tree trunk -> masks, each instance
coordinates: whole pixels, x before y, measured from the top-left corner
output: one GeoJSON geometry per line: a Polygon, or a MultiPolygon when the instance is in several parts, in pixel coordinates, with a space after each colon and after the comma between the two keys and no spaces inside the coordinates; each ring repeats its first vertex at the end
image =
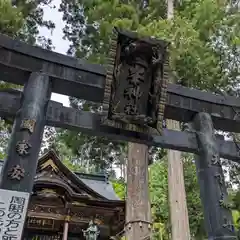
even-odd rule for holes
{"type": "Polygon", "coordinates": [[[168,19],[172,19],[174,16],[174,0],[168,0],[167,3],[167,15],[168,19]]]}
{"type": "MultiPolygon", "coordinates": [[[[190,234],[188,214],[186,199],[185,187],[183,169],[183,164],[181,158],[181,153],[178,151],[168,150],[168,183],[169,199],[171,222],[171,230],[172,240],[190,240],[190,234]]],[[[174,16],[174,0],[167,0],[167,15],[168,19],[172,19],[174,16]]],[[[167,126],[169,129],[180,130],[180,127],[178,122],[171,120],[167,120],[167,126]]]]}
{"type": "Polygon", "coordinates": [[[140,144],[129,143],[127,168],[127,188],[126,211],[126,240],[144,240],[150,239],[151,229],[151,213],[149,196],[148,179],[148,146],[140,144]]]}
{"type": "MultiPolygon", "coordinates": [[[[190,238],[189,222],[188,215],[184,180],[183,169],[183,163],[181,159],[181,152],[178,151],[168,150],[168,175],[169,203],[170,207],[171,225],[172,240],[189,240],[190,238]]],[[[175,121],[168,120],[168,127],[172,129],[179,130],[179,123],[175,121]]]]}

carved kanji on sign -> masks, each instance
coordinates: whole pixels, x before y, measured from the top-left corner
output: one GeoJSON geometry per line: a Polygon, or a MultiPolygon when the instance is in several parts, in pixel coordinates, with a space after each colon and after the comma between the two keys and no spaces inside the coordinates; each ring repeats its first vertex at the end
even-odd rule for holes
{"type": "Polygon", "coordinates": [[[139,100],[141,97],[143,93],[140,89],[140,87],[138,86],[134,87],[130,87],[124,90],[124,97],[129,100],[139,100]]]}
{"type": "Polygon", "coordinates": [[[143,68],[139,68],[135,66],[133,67],[130,66],[128,70],[128,74],[127,81],[128,79],[129,83],[135,85],[133,86],[137,86],[144,82],[144,75],[145,73],[143,68]]]}
{"type": "Polygon", "coordinates": [[[129,103],[125,106],[124,111],[127,115],[136,115],[138,111],[137,112],[137,107],[133,104],[129,103]]]}
{"type": "Polygon", "coordinates": [[[16,146],[16,149],[17,153],[21,156],[28,155],[29,153],[30,147],[31,149],[31,144],[30,144],[25,140],[21,140],[23,141],[19,141],[16,146]]]}
{"type": "Polygon", "coordinates": [[[23,119],[21,123],[20,129],[21,128],[22,129],[26,129],[31,133],[35,132],[34,131],[34,129],[36,122],[36,121],[32,119],[23,119]]]}
{"type": "Polygon", "coordinates": [[[9,172],[8,175],[11,179],[15,179],[20,181],[24,176],[25,174],[25,170],[23,168],[22,169],[20,165],[18,165],[14,166],[9,172]]]}

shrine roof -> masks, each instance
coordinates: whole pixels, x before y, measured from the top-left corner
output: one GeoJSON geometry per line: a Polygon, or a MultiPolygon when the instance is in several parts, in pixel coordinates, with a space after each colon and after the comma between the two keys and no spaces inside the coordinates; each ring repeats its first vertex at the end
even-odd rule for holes
{"type": "Polygon", "coordinates": [[[103,175],[89,174],[88,174],[76,172],[75,173],[80,180],[89,187],[107,199],[112,200],[120,200],[115,193],[112,185],[108,180],[107,176],[102,174],[103,175]]]}
{"type": "Polygon", "coordinates": [[[38,163],[37,176],[39,171],[41,171],[42,167],[40,166],[45,166],[46,168],[47,162],[51,165],[50,161],[49,160],[53,161],[53,165],[54,163],[60,171],[61,172],[67,177],[70,182],[77,186],[74,191],[79,193],[79,189],[83,190],[89,195],[90,195],[94,196],[103,200],[116,201],[121,201],[116,194],[111,183],[108,180],[107,176],[103,174],[89,174],[71,171],[70,169],[66,167],[57,155],[55,151],[51,150],[50,150],[40,158],[38,163]]]}
{"type": "MultiPolygon", "coordinates": [[[[53,150],[51,150],[45,154],[39,159],[35,183],[39,180],[44,181],[51,181],[51,179],[44,177],[43,177],[38,174],[40,168],[40,164],[42,166],[46,166],[47,161],[51,160],[52,161],[57,165],[61,172],[65,172],[65,174],[69,179],[73,180],[78,187],[81,188],[85,189],[88,193],[88,194],[92,195],[92,194],[103,199],[104,200],[117,201],[121,201],[119,197],[116,194],[114,190],[112,185],[105,174],[89,174],[78,172],[74,172],[70,170],[65,166],[57,155],[53,150]],[[43,179],[45,180],[40,180],[43,179]]],[[[0,159],[0,173],[2,168],[4,161],[0,159]]]]}

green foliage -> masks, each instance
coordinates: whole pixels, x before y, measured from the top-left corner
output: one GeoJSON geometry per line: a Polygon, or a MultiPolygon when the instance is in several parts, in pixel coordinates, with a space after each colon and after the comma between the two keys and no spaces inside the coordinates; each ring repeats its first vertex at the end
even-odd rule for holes
{"type": "Polygon", "coordinates": [[[8,125],[10,124],[7,124],[4,120],[0,119],[0,159],[3,160],[6,156],[6,148],[10,134],[11,130],[11,126],[8,125]]]}
{"type": "Polygon", "coordinates": [[[183,157],[183,161],[184,175],[186,194],[188,211],[189,217],[189,222],[192,236],[194,236],[199,239],[203,239],[207,237],[205,235],[204,223],[202,207],[200,196],[200,191],[197,176],[195,164],[193,160],[193,158],[191,154],[185,154],[181,157],[183,157]]]}
{"type": "Polygon", "coordinates": [[[45,36],[39,36],[39,27],[45,27],[50,30],[52,30],[55,28],[55,24],[51,21],[49,20],[45,20],[43,17],[44,12],[43,11],[43,6],[49,5],[49,8],[52,1],[53,0],[37,0],[39,1],[31,0],[14,0],[16,1],[12,1],[14,6],[16,7],[16,9],[20,10],[22,15],[24,19],[24,23],[22,27],[17,33],[17,37],[32,45],[39,45],[44,48],[49,49],[49,50],[53,48],[52,43],[53,42],[49,39],[45,38],[45,36]]]}
{"type": "Polygon", "coordinates": [[[234,225],[237,231],[238,231],[238,236],[240,240],[240,191],[238,190],[239,191],[235,191],[231,194],[233,205],[233,207],[232,212],[234,225]]]}
{"type": "Polygon", "coordinates": [[[240,227],[240,212],[236,210],[233,210],[232,212],[234,225],[237,231],[239,231],[240,227]]]}
{"type": "MultiPolygon", "coordinates": [[[[155,239],[169,239],[170,226],[169,221],[168,191],[168,166],[166,156],[162,160],[155,163],[150,167],[149,176],[149,184],[151,197],[153,218],[154,224],[154,235],[155,239]]],[[[198,185],[195,165],[191,155],[185,153],[183,157],[184,176],[186,193],[190,227],[192,236],[198,239],[204,239],[205,235],[203,220],[203,215],[200,197],[199,187],[198,185]]]]}
{"type": "Polygon", "coordinates": [[[79,172],[84,173],[85,171],[85,169],[80,166],[76,164],[74,164],[70,161],[68,160],[70,159],[65,159],[62,161],[65,166],[69,169],[74,172],[79,172]]]}
{"type": "Polygon", "coordinates": [[[13,1],[9,0],[0,0],[0,32],[4,34],[8,35],[12,37],[17,37],[33,45],[37,44],[45,48],[49,49],[53,48],[51,40],[46,38],[43,36],[38,36],[39,32],[38,27],[45,27],[49,29],[49,30],[53,30],[55,27],[54,23],[51,21],[43,19],[43,6],[51,4],[51,0],[42,0],[38,1],[30,0],[31,1],[25,0],[17,0],[13,1]]]}
{"type": "Polygon", "coordinates": [[[69,1],[63,1],[62,10],[64,13],[64,19],[67,19],[65,30],[66,37],[72,42],[72,48],[77,56],[87,58],[91,61],[101,63],[105,63],[108,47],[113,26],[115,26],[125,29],[136,30],[140,33],[151,36],[167,40],[171,43],[170,52],[170,62],[173,74],[174,81],[203,89],[210,89],[214,91],[227,86],[231,88],[237,84],[237,76],[239,76],[239,69],[238,65],[239,61],[239,49],[235,47],[239,42],[239,15],[235,9],[231,11],[226,10],[228,2],[222,1],[201,0],[195,1],[182,1],[177,7],[176,16],[172,21],[165,20],[165,1],[149,1],[148,5],[145,9],[138,1],[117,1],[113,0],[103,1],[79,1],[69,4],[69,1]],[[75,11],[78,7],[82,11],[75,11]]]}
{"type": "Polygon", "coordinates": [[[117,0],[99,1],[88,1],[82,0],[71,2],[63,0],[61,6],[61,10],[64,14],[64,20],[66,20],[66,25],[64,29],[65,34],[72,44],[69,53],[73,54],[74,53],[79,57],[83,57],[88,58],[91,62],[105,63],[108,47],[113,25],[124,29],[128,29],[137,30],[140,24],[146,24],[154,18],[165,17],[166,13],[166,5],[165,1],[148,1],[148,7],[143,9],[143,1],[121,1],[117,0]]]}
{"type": "Polygon", "coordinates": [[[240,212],[240,191],[239,190],[237,191],[233,194],[233,198],[232,198],[234,205],[234,209],[240,212]]]}
{"type": "Polygon", "coordinates": [[[6,34],[12,36],[16,35],[16,34],[23,25],[24,24],[24,20],[22,12],[21,13],[20,9],[16,8],[13,7],[10,0],[0,0],[0,32],[4,34],[6,34]]]}
{"type": "Polygon", "coordinates": [[[87,135],[82,133],[78,133],[65,130],[57,131],[56,137],[54,140],[54,144],[55,148],[59,153],[61,155],[67,157],[66,152],[62,146],[65,145],[66,148],[71,151],[71,159],[69,159],[72,163],[77,164],[86,169],[87,172],[108,172],[111,176],[115,176],[113,169],[113,164],[117,164],[119,166],[123,165],[125,161],[124,159],[124,145],[126,144],[111,142],[105,138],[87,135]]]}
{"type": "MultiPolygon", "coordinates": [[[[0,33],[5,34],[13,37],[16,36],[18,31],[20,30],[24,23],[24,20],[22,12],[18,8],[14,8],[11,4],[11,0],[0,0],[0,33]]],[[[4,159],[6,156],[6,148],[10,135],[11,129],[11,125],[7,124],[5,120],[1,119],[0,120],[0,159],[4,159]]],[[[0,89],[11,88],[16,88],[16,85],[0,81],[0,89]]]]}
{"type": "Polygon", "coordinates": [[[154,225],[153,224],[154,230],[154,231],[153,235],[154,239],[169,239],[168,236],[169,225],[168,200],[168,182],[167,165],[166,158],[165,160],[155,163],[150,167],[149,172],[149,184],[151,200],[152,208],[153,219],[154,225]]]}
{"type": "Polygon", "coordinates": [[[126,185],[124,181],[125,180],[119,179],[113,179],[115,180],[111,180],[111,182],[113,186],[115,192],[120,199],[124,200],[126,196],[126,185]]]}

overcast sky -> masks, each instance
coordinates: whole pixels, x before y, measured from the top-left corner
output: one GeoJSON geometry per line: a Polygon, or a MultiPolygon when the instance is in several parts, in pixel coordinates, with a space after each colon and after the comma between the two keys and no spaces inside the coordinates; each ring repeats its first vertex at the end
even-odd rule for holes
{"type": "MultiPolygon", "coordinates": [[[[58,9],[61,2],[61,0],[53,0],[53,2],[51,6],[55,5],[56,7],[55,9],[48,7],[49,6],[44,7],[44,19],[47,20],[51,20],[55,23],[56,27],[54,31],[52,33],[46,28],[40,28],[40,35],[48,37],[52,39],[55,49],[54,51],[64,54],[66,54],[69,45],[68,41],[62,40],[63,36],[62,29],[64,27],[64,23],[62,20],[62,13],[58,12],[58,9]]],[[[51,98],[52,100],[60,102],[64,104],[64,106],[69,106],[69,101],[68,96],[52,93],[52,97],[51,98]]]]}

